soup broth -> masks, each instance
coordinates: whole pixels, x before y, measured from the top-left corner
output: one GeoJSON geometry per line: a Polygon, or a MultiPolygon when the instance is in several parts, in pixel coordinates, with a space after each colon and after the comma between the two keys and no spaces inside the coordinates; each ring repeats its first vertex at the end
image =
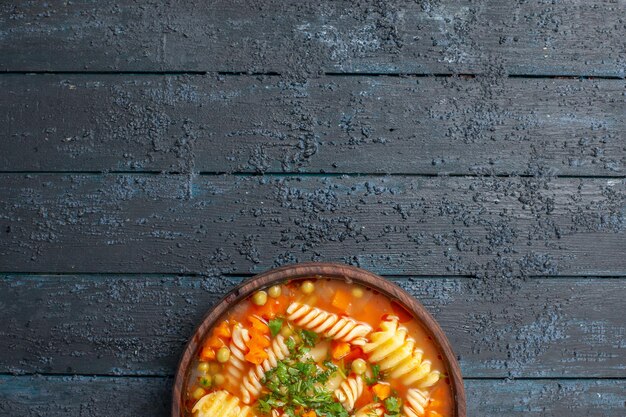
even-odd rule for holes
{"type": "Polygon", "coordinates": [[[232,307],[217,323],[203,342],[188,377],[185,405],[187,415],[199,417],[348,417],[401,417],[433,417],[452,416],[453,402],[450,384],[441,356],[431,338],[420,324],[400,305],[374,290],[334,279],[314,278],[281,283],[256,293],[232,307]]]}

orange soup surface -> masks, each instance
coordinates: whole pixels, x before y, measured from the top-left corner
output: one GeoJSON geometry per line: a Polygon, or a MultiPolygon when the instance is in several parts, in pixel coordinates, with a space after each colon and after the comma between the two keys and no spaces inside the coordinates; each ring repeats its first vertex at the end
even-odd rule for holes
{"type": "Polygon", "coordinates": [[[368,288],[334,279],[313,278],[284,282],[258,292],[234,306],[214,327],[203,342],[190,371],[186,392],[185,408],[188,415],[199,417],[351,417],[452,416],[453,400],[446,368],[433,340],[420,324],[402,307],[382,294],[368,288]]]}

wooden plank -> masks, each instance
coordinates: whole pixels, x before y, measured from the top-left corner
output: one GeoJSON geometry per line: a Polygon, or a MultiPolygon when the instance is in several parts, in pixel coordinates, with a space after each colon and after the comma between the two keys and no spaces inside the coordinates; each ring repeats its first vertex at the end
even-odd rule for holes
{"type": "MultiPolygon", "coordinates": [[[[73,415],[89,416],[114,415],[122,417],[142,415],[169,416],[169,406],[171,395],[170,380],[165,378],[126,378],[14,376],[1,376],[0,381],[0,411],[12,415],[45,415],[51,417],[73,415]]],[[[624,380],[515,380],[511,381],[477,380],[466,380],[468,415],[491,417],[511,416],[538,417],[573,415],[582,415],[590,417],[622,417],[624,410],[624,380]]]]}
{"type": "Polygon", "coordinates": [[[0,169],[6,171],[108,171],[229,172],[295,172],[459,174],[475,173],[622,176],[626,165],[626,114],[625,83],[613,80],[595,80],[484,78],[325,77],[294,87],[277,78],[188,76],[39,75],[35,76],[0,76],[0,111],[5,115],[6,127],[0,135],[0,169]]]}
{"type": "Polygon", "coordinates": [[[533,416],[552,417],[572,415],[582,415],[592,417],[613,417],[623,416],[626,406],[624,402],[624,392],[626,385],[624,380],[544,380],[506,381],[468,380],[465,385],[468,402],[468,416],[533,416]]]}
{"type": "Polygon", "coordinates": [[[168,416],[171,399],[171,380],[167,378],[106,378],[86,377],[0,376],[0,414],[7,416],[12,415],[78,416],[93,417],[105,415],[128,416],[148,415],[155,416],[168,416]]]}
{"type": "Polygon", "coordinates": [[[167,70],[249,71],[254,72],[276,71],[301,75],[320,71],[405,73],[482,72],[501,67],[511,73],[595,75],[624,76],[626,43],[623,15],[626,8],[621,0],[578,0],[547,3],[538,1],[509,3],[496,0],[411,2],[367,1],[356,3],[348,1],[266,1],[250,3],[245,1],[211,2],[170,1],[141,4],[128,0],[101,2],[91,0],[39,3],[23,0],[4,4],[0,10],[2,44],[0,70],[19,71],[67,71],[102,70],[144,71],[167,70]]]}
{"type": "MultiPolygon", "coordinates": [[[[5,275],[0,282],[0,321],[5,324],[0,333],[0,372],[21,373],[64,373],[124,375],[172,375],[184,346],[205,313],[241,279],[219,276],[209,278],[181,276],[19,276],[5,275]]],[[[459,358],[464,377],[626,377],[626,329],[622,314],[626,292],[625,279],[534,279],[518,283],[517,288],[506,288],[497,293],[491,293],[470,279],[421,278],[417,279],[391,278],[430,310],[446,332],[459,358]]]]}
{"type": "Polygon", "coordinates": [[[387,274],[436,275],[473,275],[502,281],[520,275],[626,275],[624,219],[625,179],[406,177],[318,177],[291,177],[122,175],[6,174],[0,176],[0,233],[0,270],[6,272],[109,272],[174,273],[218,271],[234,273],[258,272],[282,263],[308,260],[345,261],[387,274]]]}

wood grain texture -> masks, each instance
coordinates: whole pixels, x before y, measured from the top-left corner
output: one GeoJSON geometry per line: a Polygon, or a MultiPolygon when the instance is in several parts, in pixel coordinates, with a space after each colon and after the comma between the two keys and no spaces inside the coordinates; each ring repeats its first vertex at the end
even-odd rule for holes
{"type": "Polygon", "coordinates": [[[207,273],[216,271],[234,273],[260,272],[276,265],[307,261],[342,261],[383,274],[452,275],[475,275],[494,282],[506,282],[512,276],[547,275],[626,275],[624,216],[625,179],[404,177],[274,177],[216,176],[7,174],[0,176],[0,270],[8,272],[76,272],[207,273]]]}
{"type": "Polygon", "coordinates": [[[40,3],[22,0],[3,4],[1,10],[2,42],[0,70],[47,71],[123,70],[130,71],[178,70],[313,73],[320,71],[409,73],[480,72],[491,66],[501,66],[511,73],[538,74],[610,75],[623,77],[626,46],[623,0],[573,0],[565,2],[522,1],[504,2],[496,0],[464,1],[439,0],[413,1],[285,1],[169,1],[141,4],[126,0],[103,2],[91,0],[40,3]]]}
{"type": "MultiPolygon", "coordinates": [[[[134,417],[138,415],[168,416],[171,380],[167,378],[126,378],[14,376],[1,376],[0,381],[0,415],[44,415],[50,417],[76,415],[87,417],[107,415],[115,415],[121,417],[134,417]]],[[[527,417],[561,417],[567,415],[582,415],[590,417],[622,417],[624,410],[624,380],[520,380],[504,381],[482,380],[469,380],[465,382],[468,392],[468,415],[490,417],[514,416],[527,417]]]]}
{"type": "MultiPolygon", "coordinates": [[[[4,275],[0,283],[0,320],[5,324],[0,334],[0,372],[21,373],[67,373],[111,375],[173,375],[184,346],[205,313],[241,279],[228,277],[150,276],[24,276],[4,275]]],[[[519,282],[516,288],[503,288],[494,296],[484,284],[465,278],[390,278],[426,306],[442,327],[458,356],[465,377],[619,377],[626,378],[626,326],[621,313],[625,307],[626,291],[623,279],[532,279],[519,282]]]]}
{"type": "Polygon", "coordinates": [[[626,93],[626,2],[622,0],[519,1],[479,0],[314,0],[47,1],[17,0],[0,4],[0,70],[20,74],[0,74],[0,171],[56,173],[0,175],[0,283],[0,415],[169,416],[172,381],[177,359],[203,314],[245,274],[299,261],[334,260],[362,266],[378,273],[430,276],[392,278],[424,303],[447,332],[466,376],[469,416],[624,416],[626,408],[625,235],[626,93]],[[268,176],[204,175],[220,173],[288,173],[268,176]],[[26,75],[27,71],[70,73],[26,75]],[[129,176],[100,172],[138,172],[129,176]]]}
{"type": "Polygon", "coordinates": [[[298,84],[288,84],[278,77],[263,77],[63,75],[0,76],[0,111],[5,115],[6,127],[0,134],[0,171],[86,171],[251,172],[300,172],[457,174],[480,173],[513,174],[605,175],[622,176],[626,165],[626,83],[614,80],[522,79],[497,75],[474,78],[325,77],[298,84]]]}

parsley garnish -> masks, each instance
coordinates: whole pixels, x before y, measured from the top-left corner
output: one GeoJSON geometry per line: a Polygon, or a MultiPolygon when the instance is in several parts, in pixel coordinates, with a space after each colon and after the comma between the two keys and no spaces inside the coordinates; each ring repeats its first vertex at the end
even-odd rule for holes
{"type": "Polygon", "coordinates": [[[385,417],[395,417],[400,415],[401,407],[401,401],[396,397],[390,397],[384,400],[384,405],[387,411],[387,413],[385,413],[385,417]]]}
{"type": "Polygon", "coordinates": [[[304,329],[299,332],[299,334],[303,342],[304,346],[312,347],[316,345],[318,341],[318,336],[315,332],[308,330],[304,330],[304,329]]]}
{"type": "Polygon", "coordinates": [[[283,321],[283,319],[279,318],[274,318],[276,319],[271,319],[268,324],[268,326],[272,336],[275,337],[280,331],[282,327],[283,321]]]}
{"type": "Polygon", "coordinates": [[[295,342],[293,338],[288,338],[285,343],[289,350],[289,351],[293,353],[293,350],[294,352],[296,346],[295,342]]]}
{"type": "Polygon", "coordinates": [[[377,364],[371,366],[372,373],[372,377],[365,377],[365,381],[368,385],[372,385],[379,381],[380,373],[380,366],[377,364]]]}
{"type": "Polygon", "coordinates": [[[318,336],[312,332],[300,331],[300,336],[302,343],[297,347],[291,338],[286,340],[292,354],[290,357],[278,362],[276,366],[265,373],[263,384],[269,392],[258,400],[258,411],[263,414],[269,414],[272,409],[281,408],[284,414],[290,417],[296,417],[309,410],[315,410],[317,417],[349,417],[348,413],[341,404],[336,401],[331,391],[327,389],[324,385],[337,370],[337,366],[328,361],[325,362],[323,367],[317,365],[312,359],[305,360],[301,357],[308,351],[310,346],[314,346],[318,336]]]}

